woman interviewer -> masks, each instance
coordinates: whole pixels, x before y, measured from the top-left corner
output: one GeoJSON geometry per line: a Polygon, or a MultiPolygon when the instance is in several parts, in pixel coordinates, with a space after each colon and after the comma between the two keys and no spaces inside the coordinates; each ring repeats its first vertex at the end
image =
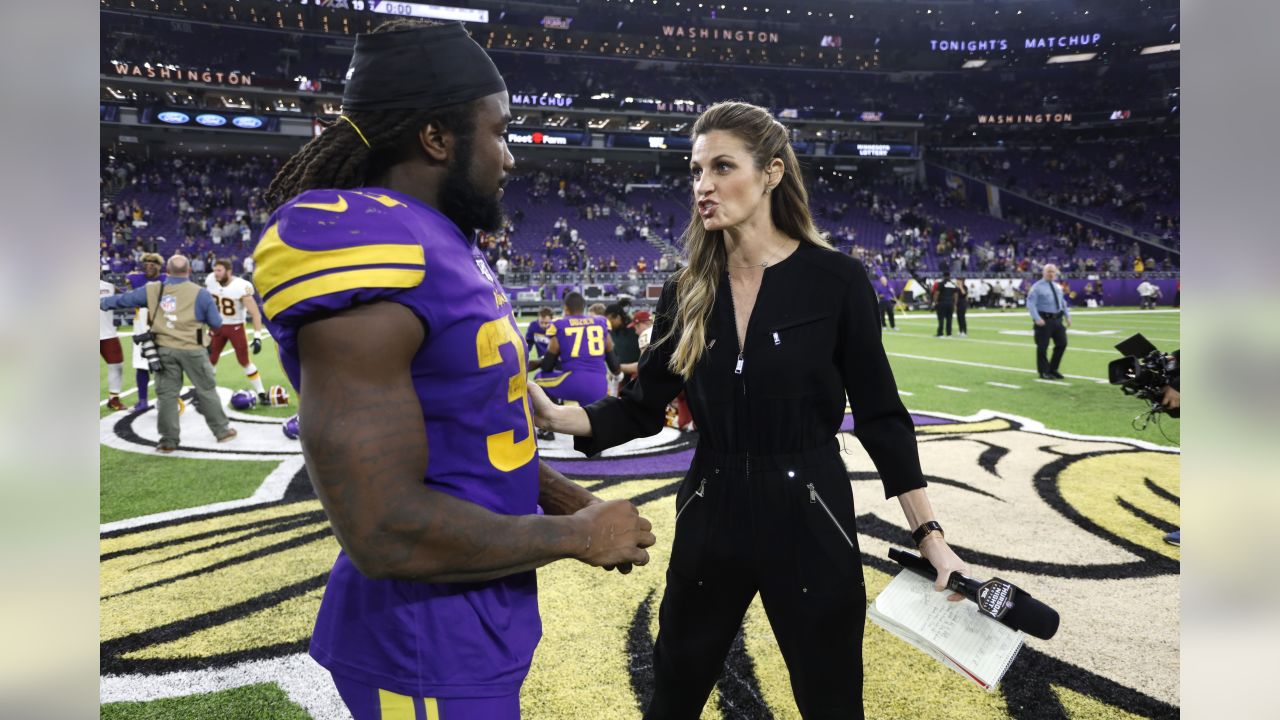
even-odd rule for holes
{"type": "Polygon", "coordinates": [[[861,644],[866,603],[851,487],[835,436],[843,419],[846,392],[855,421],[855,433],[877,466],[887,497],[898,496],[917,545],[944,578],[966,567],[945,542],[926,495],[911,418],[900,401],[881,341],[876,296],[860,262],[831,248],[813,226],[798,165],[785,128],[760,107],[732,102],[713,105],[694,123],[691,165],[696,214],[683,235],[690,264],[668,280],[657,306],[652,345],[641,360],[637,382],[620,395],[583,408],[554,406],[536,386],[529,386],[538,426],[577,436],[576,447],[589,454],[660,431],[668,402],[684,389],[700,435],[698,449],[677,495],[676,528],[654,655],[655,691],[646,718],[698,718],[752,598],[759,593],[789,672],[795,700],[804,717],[863,718],[861,644]]]}

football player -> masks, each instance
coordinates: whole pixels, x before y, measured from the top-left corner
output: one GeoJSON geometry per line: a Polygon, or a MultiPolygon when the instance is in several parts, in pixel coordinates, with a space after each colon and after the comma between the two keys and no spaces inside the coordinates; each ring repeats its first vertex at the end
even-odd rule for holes
{"type": "Polygon", "coordinates": [[[302,395],[299,430],[307,471],[342,548],[328,578],[310,646],[310,655],[328,670],[355,720],[395,717],[518,719],[519,692],[541,634],[535,568],[566,557],[605,567],[647,563],[652,527],[627,500],[603,502],[539,461],[527,393],[527,353],[506,295],[473,240],[475,231],[502,228],[501,189],[515,162],[504,142],[511,117],[505,85],[492,61],[459,23],[396,20],[357,38],[342,97],[343,115],[285,164],[267,191],[274,211],[255,249],[255,282],[262,294],[264,314],[290,381],[302,395]]]}
{"type": "Polygon", "coordinates": [[[539,310],[538,318],[530,322],[526,330],[525,341],[530,353],[531,360],[535,348],[539,358],[544,357],[547,351],[549,340],[546,334],[547,328],[554,319],[554,311],[548,307],[544,307],[539,310]]]}
{"type": "Polygon", "coordinates": [[[570,292],[564,300],[565,316],[554,321],[547,327],[548,349],[541,361],[541,373],[535,381],[553,399],[561,402],[570,401],[586,406],[608,394],[610,373],[615,374],[620,370],[613,352],[613,343],[607,318],[595,315],[584,315],[585,301],[580,293],[570,292]]]}
{"type": "MultiPolygon", "coordinates": [[[[158,281],[163,283],[168,277],[162,271],[165,261],[163,257],[156,253],[146,253],[141,257],[142,271],[126,275],[126,279],[132,290],[143,287],[149,282],[158,281]]],[[[132,353],[132,364],[135,370],[135,380],[138,392],[138,400],[133,409],[137,412],[145,411],[149,408],[148,395],[150,372],[148,363],[142,356],[140,347],[135,342],[132,353]]],[[[149,307],[136,308],[133,326],[134,335],[149,332],[149,307]]]]}
{"type": "Polygon", "coordinates": [[[257,394],[260,403],[267,405],[269,400],[256,365],[250,360],[249,349],[244,326],[246,313],[253,324],[252,352],[255,356],[261,351],[263,334],[258,306],[254,298],[254,286],[246,280],[235,276],[232,271],[232,263],[226,259],[220,259],[215,262],[213,272],[206,276],[206,287],[213,297],[223,320],[223,326],[211,333],[211,342],[209,347],[210,361],[215,367],[225,346],[229,341],[234,349],[237,360],[244,370],[247,378],[257,394]]]}
{"type": "MultiPolygon", "coordinates": [[[[109,398],[106,406],[112,410],[123,410],[124,406],[119,397],[122,388],[123,376],[123,351],[114,322],[114,311],[100,310],[100,355],[107,364],[108,370],[107,382],[109,398]]],[[[110,283],[100,279],[100,298],[114,295],[117,289],[110,283]]]]}

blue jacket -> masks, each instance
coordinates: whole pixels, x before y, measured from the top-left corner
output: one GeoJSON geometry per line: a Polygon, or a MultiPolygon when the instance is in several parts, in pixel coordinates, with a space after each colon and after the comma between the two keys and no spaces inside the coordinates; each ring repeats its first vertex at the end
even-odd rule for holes
{"type": "MultiPolygon", "coordinates": [[[[106,310],[147,307],[147,292],[146,285],[123,294],[108,296],[100,300],[100,310],[106,310]]],[[[219,329],[223,323],[211,294],[205,288],[200,288],[197,295],[195,305],[196,319],[213,329],[219,329]]],[[[165,285],[174,285],[189,281],[188,278],[171,278],[164,280],[165,285]]]]}

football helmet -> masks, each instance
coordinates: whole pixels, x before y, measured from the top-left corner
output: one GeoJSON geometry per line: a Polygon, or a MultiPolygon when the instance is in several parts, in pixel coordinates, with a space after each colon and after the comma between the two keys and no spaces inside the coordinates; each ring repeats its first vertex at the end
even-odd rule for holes
{"type": "Polygon", "coordinates": [[[241,390],[231,394],[230,403],[231,407],[237,410],[249,410],[256,406],[257,402],[257,398],[252,391],[245,390],[241,390]]]}
{"type": "Polygon", "coordinates": [[[287,406],[289,403],[289,395],[287,391],[283,386],[276,385],[269,388],[268,395],[269,403],[273,406],[287,406]]]}
{"type": "Polygon", "coordinates": [[[299,436],[299,417],[295,414],[283,423],[282,430],[286,437],[296,440],[299,436]]]}

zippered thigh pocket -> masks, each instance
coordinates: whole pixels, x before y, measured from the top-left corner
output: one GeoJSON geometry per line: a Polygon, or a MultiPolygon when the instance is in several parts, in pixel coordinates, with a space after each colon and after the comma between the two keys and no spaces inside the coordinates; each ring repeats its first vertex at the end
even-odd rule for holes
{"type": "Polygon", "coordinates": [[[701,498],[705,498],[707,480],[704,476],[700,481],[698,488],[689,496],[677,510],[675,521],[678,524],[681,517],[690,506],[697,500],[701,498]]]}
{"type": "Polygon", "coordinates": [[[797,520],[804,525],[796,534],[799,555],[797,562],[806,592],[842,591],[864,585],[860,551],[855,528],[851,487],[842,493],[840,483],[849,483],[842,467],[838,468],[814,468],[797,472],[791,479],[798,509],[797,520]]]}

